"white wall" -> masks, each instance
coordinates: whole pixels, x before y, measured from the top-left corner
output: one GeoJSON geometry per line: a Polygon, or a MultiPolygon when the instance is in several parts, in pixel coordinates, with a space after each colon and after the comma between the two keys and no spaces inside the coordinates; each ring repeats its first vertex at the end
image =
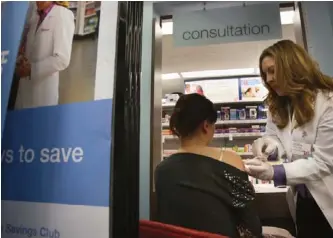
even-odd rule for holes
{"type": "Polygon", "coordinates": [[[308,50],[310,54],[319,64],[320,68],[324,73],[328,75],[333,76],[333,69],[332,65],[333,59],[333,31],[331,15],[332,2],[302,2],[303,17],[304,21],[305,29],[305,33],[307,42],[308,50]]]}
{"type": "Polygon", "coordinates": [[[332,31],[333,29],[333,2],[329,2],[328,4],[330,5],[330,15],[331,21],[332,31]]]}
{"type": "Polygon", "coordinates": [[[113,98],[114,81],[115,69],[115,65],[117,32],[118,16],[117,14],[118,10],[118,2],[107,2],[101,1],[101,11],[98,42],[97,57],[96,69],[95,92],[95,100],[106,99],[113,98]]]}
{"type": "MultiPolygon", "coordinates": [[[[173,40],[172,35],[163,36],[162,63],[162,70],[163,74],[169,73],[195,71],[228,69],[243,68],[251,68],[258,67],[258,62],[261,51],[278,40],[275,40],[240,43],[234,43],[215,45],[192,47],[187,47],[177,48],[173,46],[173,40]]],[[[163,80],[162,84],[163,90],[163,96],[165,93],[178,92],[182,92],[184,83],[182,79],[174,79],[170,80],[163,80]]],[[[292,24],[288,25],[283,25],[283,39],[289,39],[295,41],[294,29],[292,24]]]]}

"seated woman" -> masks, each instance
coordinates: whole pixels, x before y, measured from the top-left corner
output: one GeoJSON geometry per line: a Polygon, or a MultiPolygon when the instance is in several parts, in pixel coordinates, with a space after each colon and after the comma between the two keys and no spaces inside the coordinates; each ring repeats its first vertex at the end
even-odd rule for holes
{"type": "Polygon", "coordinates": [[[234,152],[208,146],[213,139],[217,114],[211,101],[198,94],[189,94],[180,97],[176,105],[170,120],[170,127],[173,133],[179,137],[181,145],[178,152],[166,159],[158,165],[155,171],[155,181],[157,200],[157,220],[160,222],[223,235],[231,238],[246,237],[262,237],[262,226],[253,205],[255,194],[254,188],[249,181],[241,158],[234,152]]]}

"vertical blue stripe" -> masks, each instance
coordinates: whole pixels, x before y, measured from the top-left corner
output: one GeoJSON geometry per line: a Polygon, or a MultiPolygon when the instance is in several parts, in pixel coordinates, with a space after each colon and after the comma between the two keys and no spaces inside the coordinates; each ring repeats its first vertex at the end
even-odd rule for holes
{"type": "Polygon", "coordinates": [[[1,63],[2,68],[1,77],[1,136],[4,128],[3,126],[5,121],[8,103],[11,87],[14,72],[16,63],[16,59],[21,38],[25,22],[27,12],[29,5],[29,1],[21,2],[16,2],[9,1],[1,3],[1,52],[2,56],[1,63]]]}
{"type": "Polygon", "coordinates": [[[241,78],[238,78],[238,88],[239,96],[239,100],[242,100],[242,96],[241,83],[241,78]]]}

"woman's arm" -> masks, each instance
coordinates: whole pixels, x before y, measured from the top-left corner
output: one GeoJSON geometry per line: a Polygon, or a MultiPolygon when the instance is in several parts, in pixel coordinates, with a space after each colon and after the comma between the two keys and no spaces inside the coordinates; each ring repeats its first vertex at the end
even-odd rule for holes
{"type": "Polygon", "coordinates": [[[262,237],[262,225],[259,217],[256,210],[255,206],[254,201],[248,203],[246,207],[237,209],[238,227],[238,229],[242,236],[240,237],[258,237],[258,238],[262,237]]]}
{"type": "Polygon", "coordinates": [[[297,160],[291,163],[287,163],[283,165],[274,166],[274,180],[277,185],[286,185],[284,184],[293,185],[302,184],[309,181],[318,180],[328,175],[332,174],[333,168],[333,101],[329,100],[329,105],[321,117],[318,124],[316,141],[313,147],[314,150],[311,157],[297,160]]]}
{"type": "MultiPolygon", "coordinates": [[[[235,197],[235,203],[239,202],[243,206],[237,206],[235,205],[233,210],[236,214],[236,223],[239,233],[243,235],[240,237],[262,237],[262,228],[260,220],[254,205],[254,200],[255,194],[253,186],[248,180],[247,176],[243,177],[239,177],[237,189],[239,197],[235,197]],[[240,195],[244,194],[244,196],[240,195]]],[[[236,152],[232,151],[223,151],[220,160],[240,170],[241,171],[245,171],[245,167],[242,159],[236,152]]],[[[233,196],[237,196],[234,193],[233,196]]],[[[238,177],[236,174],[235,177],[238,177]]]]}

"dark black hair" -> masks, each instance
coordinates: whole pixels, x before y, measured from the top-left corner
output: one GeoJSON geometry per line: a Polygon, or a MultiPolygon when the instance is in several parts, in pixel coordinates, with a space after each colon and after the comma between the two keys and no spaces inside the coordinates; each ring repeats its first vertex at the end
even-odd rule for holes
{"type": "Polygon", "coordinates": [[[180,97],[175,106],[175,108],[170,120],[170,128],[172,133],[180,137],[185,137],[189,136],[194,133],[197,128],[198,128],[200,124],[206,120],[210,123],[215,123],[217,119],[217,113],[212,102],[204,96],[195,93],[192,94],[184,95],[180,97]]]}

